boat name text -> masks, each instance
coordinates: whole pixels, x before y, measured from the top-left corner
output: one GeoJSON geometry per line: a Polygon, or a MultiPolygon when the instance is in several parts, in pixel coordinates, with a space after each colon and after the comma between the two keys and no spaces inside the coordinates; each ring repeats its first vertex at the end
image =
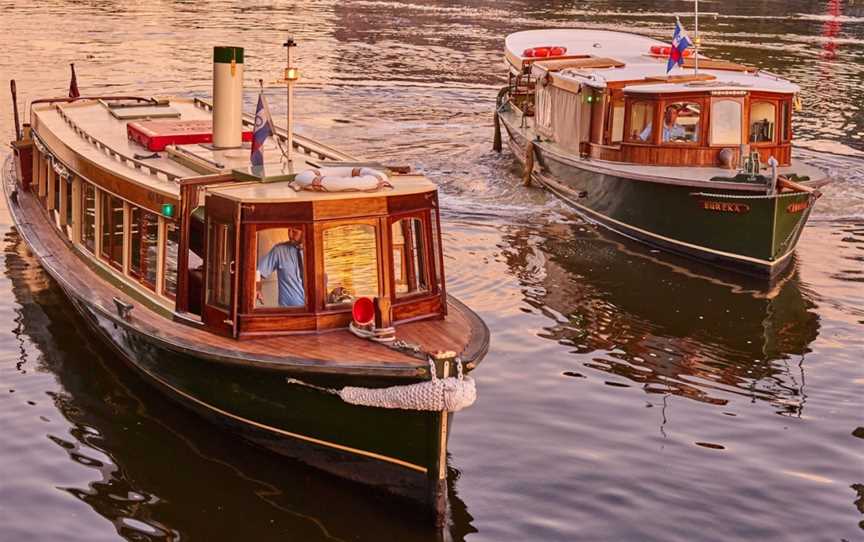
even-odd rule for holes
{"type": "Polygon", "coordinates": [[[737,213],[739,214],[748,213],[750,210],[750,206],[745,203],[720,201],[700,200],[700,206],[705,210],[719,212],[737,213]]]}

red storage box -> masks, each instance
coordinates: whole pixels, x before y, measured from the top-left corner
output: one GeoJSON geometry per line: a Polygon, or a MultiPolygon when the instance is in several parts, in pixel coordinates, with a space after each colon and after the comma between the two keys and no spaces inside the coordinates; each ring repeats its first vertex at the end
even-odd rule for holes
{"type": "MultiPolygon", "coordinates": [[[[163,151],[167,145],[176,145],[206,143],[212,143],[212,121],[208,120],[148,120],[150,121],[131,122],[127,123],[127,134],[129,139],[138,143],[153,152],[163,151]]],[[[249,130],[242,133],[242,141],[251,141],[253,133],[249,130]]]]}

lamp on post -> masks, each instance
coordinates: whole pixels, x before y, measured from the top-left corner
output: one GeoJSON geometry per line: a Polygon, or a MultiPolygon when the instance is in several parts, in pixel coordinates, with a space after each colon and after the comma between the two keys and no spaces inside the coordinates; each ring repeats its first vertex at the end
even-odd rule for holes
{"type": "Polygon", "coordinates": [[[291,65],[291,48],[296,47],[296,43],[293,37],[289,36],[283,45],[286,49],[286,66],[283,81],[286,85],[287,95],[287,115],[286,137],[287,148],[285,154],[290,167],[292,161],[293,147],[293,86],[295,82],[299,80],[299,70],[291,65]]]}

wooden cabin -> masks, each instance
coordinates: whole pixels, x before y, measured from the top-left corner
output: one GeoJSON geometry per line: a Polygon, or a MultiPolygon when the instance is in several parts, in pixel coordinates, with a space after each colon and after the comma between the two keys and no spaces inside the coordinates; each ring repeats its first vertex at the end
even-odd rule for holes
{"type": "MultiPolygon", "coordinates": [[[[124,98],[38,101],[32,104],[28,139],[14,143],[22,188],[35,194],[56,227],[87,265],[133,298],[173,319],[238,339],[346,328],[351,318],[351,302],[360,296],[390,300],[393,323],[443,317],[447,311],[436,186],[420,174],[391,174],[391,187],[372,192],[335,193],[295,190],[291,185],[292,172],[352,161],[351,156],[294,135],[295,156],[291,166],[266,165],[277,172],[257,178],[248,172],[249,148],[219,150],[207,144],[181,144],[169,134],[211,123],[212,106],[203,100],[177,99],[124,98]],[[257,266],[281,242],[298,246],[302,296],[289,306],[281,302],[276,273],[262,274],[257,266]],[[162,133],[172,142],[156,152],[147,147],[162,133]]],[[[285,142],[284,130],[276,134],[285,142]]],[[[271,156],[280,156],[274,146],[271,156]]]]}
{"type": "Polygon", "coordinates": [[[688,56],[682,68],[675,68],[666,76],[668,48],[650,38],[627,34],[617,34],[610,40],[609,33],[597,31],[540,30],[516,33],[508,37],[505,56],[510,72],[510,100],[546,139],[557,143],[566,151],[585,157],[606,161],[658,166],[732,167],[739,162],[742,149],[747,153],[757,150],[763,163],[773,156],[783,167],[791,164],[792,132],[791,118],[799,87],[770,73],[736,63],[704,57],[694,55],[688,56]],[[525,53],[542,39],[567,52],[557,57],[526,58],[525,53]],[[674,124],[675,135],[662,127],[674,124]]]}

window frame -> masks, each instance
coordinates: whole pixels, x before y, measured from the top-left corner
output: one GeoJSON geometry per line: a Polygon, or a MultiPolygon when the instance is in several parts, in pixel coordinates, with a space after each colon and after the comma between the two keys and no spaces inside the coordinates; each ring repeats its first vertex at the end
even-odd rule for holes
{"type": "Polygon", "coordinates": [[[791,144],[794,137],[792,127],[793,105],[791,97],[790,99],[781,99],[779,102],[779,125],[782,127],[778,139],[779,144],[791,144]]]}
{"type": "Polygon", "coordinates": [[[388,255],[387,259],[390,293],[389,297],[393,305],[416,301],[420,299],[438,296],[437,283],[435,275],[434,254],[431,244],[432,236],[430,215],[431,209],[417,211],[388,216],[386,222],[388,255]],[[404,294],[397,297],[396,287],[394,251],[395,246],[391,227],[402,219],[420,219],[423,233],[423,255],[425,263],[424,273],[428,290],[404,294]]]}
{"type": "Polygon", "coordinates": [[[627,102],[624,95],[620,92],[613,92],[611,98],[608,102],[608,111],[605,119],[606,125],[604,128],[604,135],[603,139],[605,144],[611,146],[619,146],[626,141],[626,124],[628,115],[627,102]],[[615,113],[616,107],[621,107],[623,117],[622,122],[622,136],[620,140],[616,141],[613,140],[615,113]]]}
{"type": "Polygon", "coordinates": [[[317,313],[329,313],[351,311],[351,305],[344,304],[338,305],[330,305],[326,304],[327,290],[324,284],[324,271],[325,267],[324,248],[324,232],[328,229],[349,225],[368,225],[374,227],[376,244],[376,258],[378,286],[378,292],[377,297],[389,297],[389,281],[384,278],[390,274],[384,265],[388,257],[383,250],[387,240],[381,230],[386,226],[386,220],[377,217],[369,218],[358,218],[331,220],[315,223],[315,250],[316,268],[315,285],[317,296],[315,307],[317,313]]]}
{"type": "Polygon", "coordinates": [[[126,234],[125,227],[125,201],[109,192],[102,191],[102,195],[99,201],[98,212],[102,217],[99,226],[97,234],[101,239],[98,252],[100,258],[105,262],[122,273],[124,264],[125,250],[124,251],[126,234]],[[113,254],[115,238],[115,231],[116,225],[113,220],[115,206],[111,205],[113,199],[118,201],[122,207],[120,246],[120,261],[118,262],[113,259],[113,254]],[[106,223],[106,219],[108,220],[110,247],[107,254],[104,239],[105,235],[104,230],[106,223]],[[107,218],[105,212],[106,200],[109,210],[107,218]]]}
{"type": "MultiPolygon", "coordinates": [[[[181,226],[179,220],[173,220],[157,215],[164,226],[160,227],[164,234],[160,235],[158,253],[161,253],[161,265],[157,264],[157,281],[160,285],[159,289],[159,295],[176,303],[176,296],[180,281],[180,257],[181,226]],[[175,225],[178,238],[177,241],[178,252],[177,256],[175,286],[175,293],[169,293],[166,287],[168,276],[167,270],[168,260],[167,254],[168,248],[169,224],[175,225]]],[[[236,262],[235,264],[235,273],[236,272],[236,262]]]]}
{"type": "Polygon", "coordinates": [[[100,191],[95,184],[82,179],[82,188],[80,192],[80,209],[81,221],[80,244],[87,252],[94,256],[97,256],[100,233],[98,216],[100,211],[100,191]],[[93,190],[93,215],[92,232],[93,236],[92,241],[92,245],[88,245],[87,238],[88,225],[86,220],[87,210],[86,200],[88,187],[93,190]]]}
{"type": "Polygon", "coordinates": [[[159,275],[158,265],[159,259],[159,216],[155,213],[145,208],[129,203],[129,222],[130,229],[127,233],[129,239],[128,250],[126,257],[128,264],[128,271],[127,275],[133,278],[140,284],[144,286],[149,290],[156,294],[159,275]],[[147,280],[147,273],[145,267],[140,265],[146,260],[143,258],[144,250],[143,235],[142,225],[146,215],[152,215],[155,219],[154,223],[156,227],[156,246],[155,261],[153,265],[156,275],[152,283],[147,280]],[[137,209],[140,214],[139,220],[137,225],[141,241],[139,247],[139,267],[142,268],[136,271],[132,265],[132,254],[133,248],[131,228],[133,224],[133,209],[137,209]]]}
{"type": "Polygon", "coordinates": [[[779,104],[777,99],[769,98],[758,96],[755,97],[751,96],[748,106],[747,117],[747,144],[758,147],[767,147],[779,145],[779,126],[778,117],[780,109],[779,104]],[[771,105],[774,109],[774,127],[771,140],[767,141],[751,141],[752,118],[753,106],[761,103],[771,105]]]}
{"type": "Polygon", "coordinates": [[[699,120],[696,132],[696,141],[663,141],[662,128],[654,131],[654,135],[660,146],[668,148],[682,148],[691,147],[696,148],[709,146],[706,142],[706,118],[709,118],[710,114],[706,115],[706,100],[702,97],[697,97],[683,96],[679,98],[665,98],[661,102],[658,127],[664,125],[666,110],[671,106],[677,104],[693,104],[698,105],[700,109],[699,120]]]}
{"type": "Polygon", "coordinates": [[[733,147],[737,150],[749,137],[747,126],[748,119],[747,116],[747,105],[744,96],[712,96],[709,101],[710,109],[708,123],[708,146],[716,148],[728,148],[733,147]],[[730,143],[715,143],[713,140],[713,124],[715,116],[713,110],[715,103],[726,101],[737,103],[740,107],[740,138],[739,143],[734,144],[730,143]]]}
{"type": "Polygon", "coordinates": [[[257,315],[306,315],[315,313],[313,309],[316,304],[316,287],[317,279],[315,271],[317,247],[315,246],[314,229],[309,223],[301,222],[286,222],[284,223],[244,224],[244,226],[251,226],[251,241],[253,248],[251,262],[246,271],[249,276],[241,278],[241,283],[247,285],[244,287],[247,299],[251,300],[251,313],[257,315]],[[303,284],[305,295],[305,305],[293,307],[257,307],[255,298],[258,255],[258,232],[273,229],[284,229],[293,228],[303,230],[303,268],[304,276],[303,284]],[[312,245],[316,250],[307,250],[312,245]],[[313,280],[309,280],[310,276],[313,280]]]}
{"type": "Polygon", "coordinates": [[[658,105],[662,104],[660,100],[643,97],[631,97],[625,96],[625,122],[623,143],[646,146],[653,146],[657,144],[658,133],[657,126],[658,105]],[[652,131],[650,137],[644,141],[638,138],[631,137],[632,131],[632,118],[633,108],[643,102],[652,106],[652,131]]]}

